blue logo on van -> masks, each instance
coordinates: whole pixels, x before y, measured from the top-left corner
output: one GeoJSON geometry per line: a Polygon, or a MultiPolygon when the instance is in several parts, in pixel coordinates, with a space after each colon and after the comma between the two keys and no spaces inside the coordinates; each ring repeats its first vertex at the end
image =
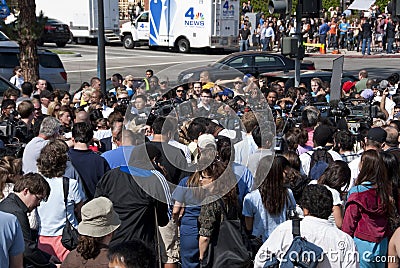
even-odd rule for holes
{"type": "Polygon", "coordinates": [[[204,16],[201,12],[195,13],[193,7],[191,7],[186,11],[185,16],[185,18],[189,18],[190,19],[185,19],[184,25],[186,26],[193,27],[204,27],[205,23],[204,20],[204,16]]]}
{"type": "Polygon", "coordinates": [[[234,17],[235,13],[234,6],[233,4],[229,5],[229,1],[225,1],[225,3],[223,5],[223,17],[234,17]]]}

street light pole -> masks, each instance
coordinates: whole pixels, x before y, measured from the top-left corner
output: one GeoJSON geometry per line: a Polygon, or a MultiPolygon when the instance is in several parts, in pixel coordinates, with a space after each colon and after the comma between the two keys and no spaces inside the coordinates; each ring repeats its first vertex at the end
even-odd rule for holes
{"type": "Polygon", "coordinates": [[[303,45],[302,43],[301,26],[302,12],[303,0],[299,0],[296,9],[296,33],[298,40],[298,52],[295,61],[295,87],[298,87],[300,83],[300,69],[301,59],[303,56],[303,51],[302,47],[303,45]]]}

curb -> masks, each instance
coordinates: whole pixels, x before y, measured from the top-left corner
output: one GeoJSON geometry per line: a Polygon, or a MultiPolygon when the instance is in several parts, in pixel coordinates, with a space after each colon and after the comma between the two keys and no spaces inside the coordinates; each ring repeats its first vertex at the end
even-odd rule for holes
{"type": "Polygon", "coordinates": [[[81,57],[83,56],[79,53],[75,53],[71,54],[57,54],[60,58],[64,58],[77,57],[81,57]]]}
{"type": "Polygon", "coordinates": [[[309,54],[305,54],[305,57],[325,58],[336,58],[340,56],[344,56],[346,58],[363,58],[367,59],[376,58],[400,58],[400,54],[373,54],[369,55],[355,54],[344,54],[346,53],[340,54],[315,54],[311,53],[309,54]]]}

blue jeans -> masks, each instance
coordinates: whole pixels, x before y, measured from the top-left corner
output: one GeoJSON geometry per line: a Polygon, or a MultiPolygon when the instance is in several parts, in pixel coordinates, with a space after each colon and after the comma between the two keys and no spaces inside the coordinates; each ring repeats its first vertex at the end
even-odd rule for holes
{"type": "Polygon", "coordinates": [[[394,38],[387,38],[387,53],[393,53],[393,48],[394,38]]]}
{"type": "Polygon", "coordinates": [[[370,37],[366,39],[363,39],[362,42],[362,55],[366,54],[365,53],[365,49],[367,45],[367,52],[368,56],[370,53],[371,43],[371,39],[370,37]]]}
{"type": "Polygon", "coordinates": [[[248,40],[240,40],[240,44],[239,42],[240,48],[240,52],[245,51],[249,50],[248,49],[248,40]]]}
{"type": "Polygon", "coordinates": [[[263,51],[267,51],[267,49],[266,38],[262,39],[261,38],[262,50],[263,51]]]}
{"type": "Polygon", "coordinates": [[[337,35],[330,35],[329,42],[329,47],[333,47],[333,49],[337,49],[337,35]]]}
{"type": "Polygon", "coordinates": [[[327,49],[326,38],[327,40],[327,35],[325,34],[321,34],[319,37],[321,45],[322,44],[324,44],[324,48],[325,50],[327,49]]]}
{"type": "Polygon", "coordinates": [[[266,50],[268,51],[272,50],[272,47],[270,48],[271,37],[265,37],[265,42],[266,50]]]}

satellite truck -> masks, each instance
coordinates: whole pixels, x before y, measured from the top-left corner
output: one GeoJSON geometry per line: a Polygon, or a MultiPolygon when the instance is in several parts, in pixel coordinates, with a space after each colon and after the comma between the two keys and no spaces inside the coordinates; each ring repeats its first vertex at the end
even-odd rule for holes
{"type": "Polygon", "coordinates": [[[134,21],[123,24],[120,30],[120,36],[125,48],[134,48],[135,46],[146,45],[154,49],[161,47],[175,48],[180,52],[184,53],[189,52],[191,48],[221,48],[232,49],[238,47],[238,39],[240,12],[240,0],[187,0],[183,1],[175,0],[150,0],[150,9],[141,13],[134,21]]]}

